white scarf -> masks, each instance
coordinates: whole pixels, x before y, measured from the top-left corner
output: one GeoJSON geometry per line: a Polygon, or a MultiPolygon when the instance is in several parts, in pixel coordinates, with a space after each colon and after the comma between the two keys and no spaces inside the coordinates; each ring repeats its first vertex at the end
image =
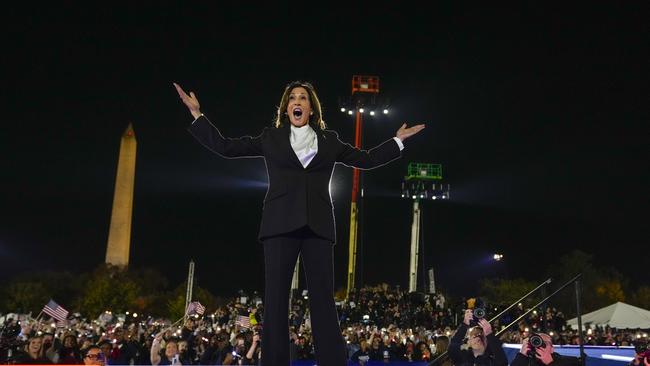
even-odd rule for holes
{"type": "Polygon", "coordinates": [[[305,169],[317,153],[318,147],[318,140],[315,132],[308,123],[304,126],[298,127],[291,125],[290,142],[291,146],[302,165],[305,169]]]}

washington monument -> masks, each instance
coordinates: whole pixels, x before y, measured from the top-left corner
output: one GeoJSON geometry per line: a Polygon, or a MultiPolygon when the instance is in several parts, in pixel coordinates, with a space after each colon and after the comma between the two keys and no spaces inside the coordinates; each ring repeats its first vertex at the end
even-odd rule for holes
{"type": "Polygon", "coordinates": [[[114,198],[108,240],[106,251],[105,263],[125,268],[128,266],[129,260],[132,214],[135,171],[136,153],[137,144],[132,124],[129,124],[121,139],[120,150],[115,185],[114,198]]]}

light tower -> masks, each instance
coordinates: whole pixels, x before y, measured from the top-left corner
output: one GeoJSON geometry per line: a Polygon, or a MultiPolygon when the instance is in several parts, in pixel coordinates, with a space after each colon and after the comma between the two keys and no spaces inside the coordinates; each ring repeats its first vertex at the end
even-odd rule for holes
{"type": "Polygon", "coordinates": [[[121,139],[120,150],[115,185],[113,205],[108,240],[106,250],[105,263],[125,268],[128,266],[129,260],[132,216],[134,184],[137,143],[132,124],[129,124],[121,139]]]}
{"type": "MultiPolygon", "coordinates": [[[[422,214],[420,204],[420,200],[430,199],[432,200],[445,199],[450,199],[450,184],[442,184],[442,168],[441,164],[420,163],[409,163],[407,173],[402,183],[402,198],[413,199],[413,218],[411,230],[410,255],[409,276],[409,292],[413,292],[417,291],[417,274],[420,252],[421,233],[420,228],[422,220],[422,214]]],[[[429,276],[433,277],[433,273],[429,276]]]]}
{"type": "MultiPolygon", "coordinates": [[[[344,113],[355,116],[355,138],[354,147],[362,149],[363,137],[362,127],[363,125],[363,115],[366,114],[373,117],[382,114],[388,114],[388,105],[385,103],[381,104],[378,102],[379,86],[379,77],[375,76],[368,76],[354,75],[352,79],[352,86],[351,97],[345,101],[340,103],[340,110],[344,113]]],[[[363,220],[363,176],[360,170],[355,168],[353,171],[353,178],[350,219],[348,271],[346,296],[350,294],[351,289],[355,288],[356,283],[357,265],[357,255],[362,252],[363,246],[363,236],[357,233],[362,232],[363,220]]],[[[362,270],[358,272],[361,274],[362,270]]]]}

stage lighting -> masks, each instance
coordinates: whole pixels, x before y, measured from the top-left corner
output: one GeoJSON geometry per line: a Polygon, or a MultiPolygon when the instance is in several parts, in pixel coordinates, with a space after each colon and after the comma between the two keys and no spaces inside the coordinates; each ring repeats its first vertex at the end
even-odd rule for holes
{"type": "Polygon", "coordinates": [[[374,111],[370,111],[369,113],[372,117],[373,115],[374,117],[375,113],[374,111]]]}
{"type": "Polygon", "coordinates": [[[383,112],[384,114],[388,114],[389,113],[388,109],[384,109],[383,112]]]}
{"type": "Polygon", "coordinates": [[[348,112],[349,115],[352,115],[353,113],[352,109],[351,111],[350,109],[348,112]]]}
{"type": "Polygon", "coordinates": [[[365,109],[364,111],[364,108],[359,108],[359,112],[362,113],[364,113],[365,109]]]}
{"type": "Polygon", "coordinates": [[[346,108],[343,107],[339,110],[342,112],[346,112],[346,108]]]}

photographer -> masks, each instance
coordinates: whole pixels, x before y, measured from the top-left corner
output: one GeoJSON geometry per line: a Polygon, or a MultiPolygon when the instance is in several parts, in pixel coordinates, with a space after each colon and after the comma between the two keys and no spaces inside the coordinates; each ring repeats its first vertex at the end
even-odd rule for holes
{"type": "Polygon", "coordinates": [[[518,352],[510,366],[544,365],[563,366],[576,365],[576,366],[580,364],[577,357],[563,356],[555,352],[552,343],[552,339],[548,334],[542,333],[536,333],[527,338],[523,339],[522,346],[519,353],[518,352]]]}
{"type": "Polygon", "coordinates": [[[635,355],[634,359],[630,362],[629,366],[650,366],[650,349],[648,349],[648,345],[645,343],[635,343],[635,355]]]}
{"type": "Polygon", "coordinates": [[[503,366],[507,365],[507,359],[500,340],[493,335],[491,325],[484,319],[475,319],[472,309],[466,309],[464,316],[464,320],[461,324],[452,338],[449,347],[449,354],[455,366],[472,365],[480,365],[503,366]],[[467,349],[460,349],[464,342],[465,335],[467,335],[467,349]],[[469,328],[470,324],[473,320],[477,322],[479,326],[469,328]]]}
{"type": "Polygon", "coordinates": [[[22,327],[25,327],[25,332],[21,332],[21,325],[12,318],[8,318],[5,322],[0,330],[0,363],[5,364],[10,363],[14,363],[14,361],[25,357],[25,352],[21,349],[25,348],[26,342],[24,338],[32,329],[24,323],[22,327]]]}

